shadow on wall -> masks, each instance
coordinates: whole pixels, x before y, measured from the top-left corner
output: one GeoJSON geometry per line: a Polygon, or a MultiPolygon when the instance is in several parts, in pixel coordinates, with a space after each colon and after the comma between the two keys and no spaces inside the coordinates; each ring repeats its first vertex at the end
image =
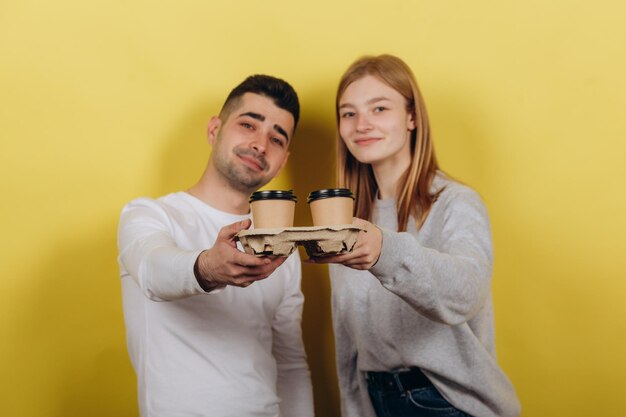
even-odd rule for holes
{"type": "MultiPolygon", "coordinates": [[[[339,400],[335,366],[334,341],[332,327],[330,301],[331,297],[327,266],[313,265],[304,263],[302,287],[305,298],[303,318],[303,334],[312,376],[314,390],[316,416],[339,416],[339,400]]],[[[306,199],[310,191],[335,186],[335,140],[334,121],[322,115],[308,112],[303,114],[291,150],[289,166],[292,184],[299,198],[295,215],[295,224],[301,226],[312,225],[311,214],[306,199]]],[[[307,259],[306,253],[301,251],[301,259],[307,259]]]]}

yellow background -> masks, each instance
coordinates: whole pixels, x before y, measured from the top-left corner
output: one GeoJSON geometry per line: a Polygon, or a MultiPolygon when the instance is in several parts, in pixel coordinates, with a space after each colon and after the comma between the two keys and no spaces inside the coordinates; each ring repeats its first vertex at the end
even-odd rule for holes
{"type": "MultiPolygon", "coordinates": [[[[0,314],[0,416],[137,416],[134,375],[126,353],[116,258],[116,227],[121,206],[142,194],[155,197],[193,184],[203,168],[209,151],[205,138],[206,121],[217,112],[228,91],[249,73],[268,73],[288,79],[300,93],[303,114],[289,166],[274,185],[295,187],[302,200],[311,189],[332,185],[333,101],[337,78],[352,60],[364,53],[396,53],[415,70],[429,106],[440,163],[448,172],[475,187],[486,200],[492,219],[496,253],[494,292],[499,360],[520,395],[524,416],[622,415],[626,402],[626,363],[623,359],[626,331],[625,179],[626,31],[623,24],[626,8],[620,1],[425,1],[421,0],[276,2],[146,1],[0,0],[0,183],[1,189],[0,314]]],[[[317,416],[339,416],[329,309],[329,287],[325,267],[305,265],[303,286],[307,300],[304,319],[305,339],[313,374],[317,416]]],[[[310,222],[306,204],[298,205],[297,224],[310,222]]]]}

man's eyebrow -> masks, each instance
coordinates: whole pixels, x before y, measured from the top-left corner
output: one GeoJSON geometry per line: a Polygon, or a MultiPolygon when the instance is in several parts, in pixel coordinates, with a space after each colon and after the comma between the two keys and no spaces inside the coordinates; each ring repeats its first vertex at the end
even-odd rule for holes
{"type": "Polygon", "coordinates": [[[239,117],[246,116],[250,117],[256,120],[263,121],[265,121],[265,116],[261,114],[253,112],[246,112],[241,114],[240,113],[239,117]]]}
{"type": "Polygon", "coordinates": [[[287,141],[289,141],[289,137],[285,130],[279,125],[277,124],[276,123],[273,127],[275,131],[277,131],[280,135],[284,136],[287,141]]]}
{"type": "MultiPolygon", "coordinates": [[[[252,118],[256,120],[263,121],[266,119],[264,115],[254,112],[247,112],[240,114],[239,117],[247,116],[252,118]]],[[[285,129],[283,129],[280,125],[276,124],[275,123],[273,127],[276,132],[285,137],[286,140],[289,141],[289,137],[285,129]]]]}

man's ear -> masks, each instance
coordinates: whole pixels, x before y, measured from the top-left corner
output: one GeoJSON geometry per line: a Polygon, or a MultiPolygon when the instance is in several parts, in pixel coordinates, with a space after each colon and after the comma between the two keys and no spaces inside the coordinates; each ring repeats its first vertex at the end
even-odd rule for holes
{"type": "Polygon", "coordinates": [[[221,127],[221,121],[218,116],[213,116],[210,120],[207,129],[207,134],[208,142],[213,146],[215,142],[219,132],[219,130],[221,127]]]}

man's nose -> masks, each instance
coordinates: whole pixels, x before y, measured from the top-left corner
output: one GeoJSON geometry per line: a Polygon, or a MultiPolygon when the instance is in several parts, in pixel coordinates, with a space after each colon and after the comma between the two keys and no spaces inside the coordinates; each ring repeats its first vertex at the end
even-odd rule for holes
{"type": "Polygon", "coordinates": [[[266,150],[268,141],[268,137],[266,133],[264,132],[260,132],[254,136],[251,142],[250,146],[258,153],[264,154],[266,150]]]}

